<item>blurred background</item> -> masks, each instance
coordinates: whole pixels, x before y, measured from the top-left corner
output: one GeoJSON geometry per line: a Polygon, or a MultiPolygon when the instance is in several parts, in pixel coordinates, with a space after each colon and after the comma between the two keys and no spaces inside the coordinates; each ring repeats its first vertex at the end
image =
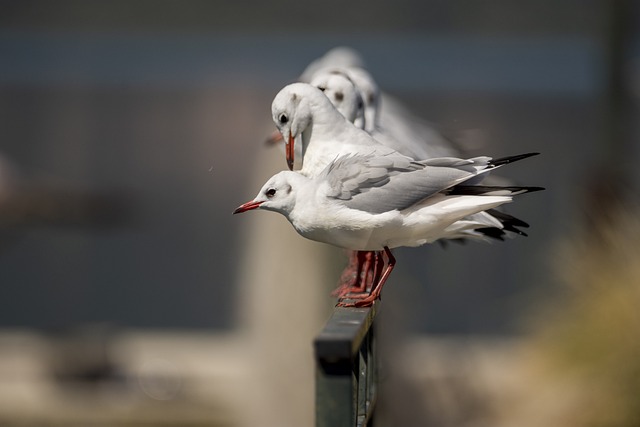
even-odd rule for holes
{"type": "Polygon", "coordinates": [[[630,0],[422,1],[347,3],[332,0],[304,5],[288,0],[270,2],[25,0],[0,2],[0,425],[304,426],[313,424],[313,367],[311,344],[336,303],[329,295],[346,261],[343,251],[301,239],[281,216],[264,212],[232,216],[233,208],[253,198],[266,179],[286,166],[282,152],[263,143],[274,128],[269,107],[277,91],[298,77],[309,63],[337,45],[356,48],[379,85],[461,147],[467,155],[503,156],[538,150],[542,155],[502,169],[500,174],[518,184],[547,187],[543,192],[520,197],[506,211],[530,223],[529,236],[489,245],[475,243],[396,250],[397,268],[385,289],[380,331],[382,347],[380,425],[424,426],[549,425],[637,425],[640,420],[640,351],[638,342],[640,290],[640,216],[637,208],[638,174],[637,109],[640,86],[638,3],[630,0]]]}

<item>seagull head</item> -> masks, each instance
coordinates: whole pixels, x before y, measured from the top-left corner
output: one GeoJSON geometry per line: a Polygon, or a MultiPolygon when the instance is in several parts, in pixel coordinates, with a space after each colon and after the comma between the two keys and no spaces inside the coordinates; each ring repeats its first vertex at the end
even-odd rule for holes
{"type": "Polygon", "coordinates": [[[337,68],[324,70],[316,74],[312,79],[311,84],[321,90],[341,114],[349,121],[355,124],[360,128],[364,128],[364,102],[360,92],[344,70],[337,68]]]}
{"type": "Polygon", "coordinates": [[[307,84],[299,83],[295,83],[284,87],[275,97],[272,104],[272,118],[279,132],[281,133],[286,145],[285,153],[288,167],[292,171],[295,157],[294,152],[295,142],[312,123],[312,114],[308,95],[314,91],[319,92],[319,90],[307,84]]]}
{"type": "Polygon", "coordinates": [[[242,213],[250,210],[259,209],[274,211],[282,214],[288,217],[295,206],[296,200],[296,196],[292,182],[298,179],[305,179],[296,172],[284,171],[275,175],[267,181],[253,200],[243,204],[234,210],[233,214],[242,213]]]}

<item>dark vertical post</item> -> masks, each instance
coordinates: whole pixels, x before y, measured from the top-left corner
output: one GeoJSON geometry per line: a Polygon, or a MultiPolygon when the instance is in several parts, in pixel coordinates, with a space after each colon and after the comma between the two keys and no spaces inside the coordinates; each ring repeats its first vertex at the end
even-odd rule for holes
{"type": "MultiPolygon", "coordinates": [[[[609,0],[602,3],[605,20],[603,36],[604,44],[604,90],[602,94],[602,103],[603,127],[600,142],[600,151],[601,157],[597,169],[590,174],[590,180],[587,188],[586,225],[590,233],[601,229],[603,225],[612,220],[614,214],[628,195],[629,187],[637,159],[638,152],[630,138],[630,118],[631,106],[629,64],[629,49],[632,42],[635,5],[631,0],[609,0]]],[[[596,232],[590,236],[597,239],[601,236],[596,232]]]]}
{"type": "Polygon", "coordinates": [[[336,308],[332,316],[314,342],[316,365],[316,427],[347,427],[371,425],[377,390],[377,374],[374,327],[374,319],[380,304],[378,300],[373,306],[364,308],[336,308]]]}
{"type": "MultiPolygon", "coordinates": [[[[633,3],[629,0],[610,0],[604,3],[606,20],[604,38],[604,72],[605,81],[602,105],[604,109],[603,114],[604,127],[601,138],[603,176],[608,179],[604,189],[596,187],[599,192],[618,193],[622,185],[627,184],[630,177],[629,168],[634,166],[627,162],[634,148],[630,144],[629,133],[631,104],[629,74],[629,49],[632,39],[634,12],[633,3]]],[[[593,208],[606,208],[609,204],[605,203],[593,208]]],[[[617,198],[622,194],[609,194],[610,198],[617,198]]]]}

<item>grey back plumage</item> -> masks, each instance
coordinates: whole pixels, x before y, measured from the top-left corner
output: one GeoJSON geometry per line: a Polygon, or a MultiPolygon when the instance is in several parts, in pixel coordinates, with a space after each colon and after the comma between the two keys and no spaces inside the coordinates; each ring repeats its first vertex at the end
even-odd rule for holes
{"type": "Polygon", "coordinates": [[[415,161],[404,157],[394,156],[351,155],[340,157],[326,167],[320,176],[328,181],[330,190],[328,196],[342,201],[346,207],[373,213],[381,213],[393,210],[405,209],[433,195],[474,177],[478,174],[480,162],[480,169],[486,165],[490,158],[478,158],[476,163],[473,159],[466,160],[453,158],[443,158],[435,160],[415,161]]]}

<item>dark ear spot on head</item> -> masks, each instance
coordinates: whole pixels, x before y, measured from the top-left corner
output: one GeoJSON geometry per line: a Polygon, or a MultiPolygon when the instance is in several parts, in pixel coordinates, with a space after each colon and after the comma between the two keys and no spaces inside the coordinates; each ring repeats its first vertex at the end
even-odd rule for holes
{"type": "Polygon", "coordinates": [[[372,104],[374,103],[376,98],[375,96],[376,95],[372,93],[371,94],[370,93],[368,97],[368,101],[371,105],[372,104]]]}
{"type": "Polygon", "coordinates": [[[341,70],[337,69],[331,71],[330,74],[341,76],[343,77],[350,82],[353,83],[350,77],[344,72],[341,70]]]}
{"type": "Polygon", "coordinates": [[[292,94],[291,99],[292,101],[296,101],[297,99],[297,94],[293,93],[295,94],[292,94]]]}
{"type": "Polygon", "coordinates": [[[335,95],[335,99],[338,101],[342,101],[344,98],[344,96],[342,92],[336,92],[335,95]]]}

